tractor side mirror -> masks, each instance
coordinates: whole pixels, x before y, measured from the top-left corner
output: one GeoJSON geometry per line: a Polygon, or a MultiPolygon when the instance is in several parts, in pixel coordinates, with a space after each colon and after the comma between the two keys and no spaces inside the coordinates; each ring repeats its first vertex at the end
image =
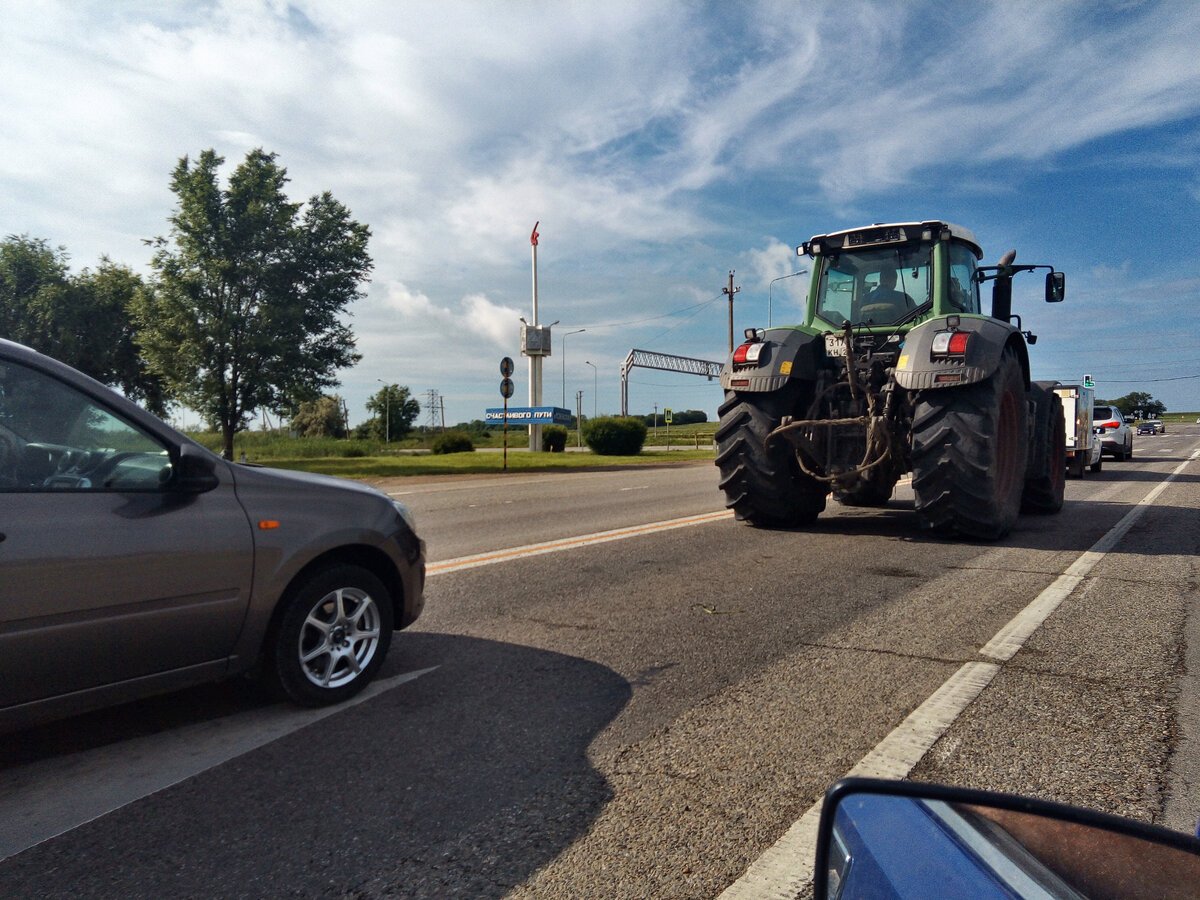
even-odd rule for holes
{"type": "Polygon", "coordinates": [[[1046,302],[1059,302],[1063,301],[1065,294],[1065,273],[1056,271],[1052,271],[1046,275],[1045,294],[1046,302]]]}

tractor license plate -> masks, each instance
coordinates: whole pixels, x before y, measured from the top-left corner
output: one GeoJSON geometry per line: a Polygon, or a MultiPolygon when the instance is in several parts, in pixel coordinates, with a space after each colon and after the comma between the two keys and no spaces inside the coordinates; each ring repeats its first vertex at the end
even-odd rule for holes
{"type": "Polygon", "coordinates": [[[829,357],[846,358],[846,350],[845,339],[843,335],[828,334],[824,336],[826,353],[829,357]]]}

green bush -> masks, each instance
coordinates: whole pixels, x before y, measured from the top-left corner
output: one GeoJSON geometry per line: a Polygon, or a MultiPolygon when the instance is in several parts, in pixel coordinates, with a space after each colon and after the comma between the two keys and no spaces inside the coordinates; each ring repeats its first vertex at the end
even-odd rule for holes
{"type": "Polygon", "coordinates": [[[635,455],[641,452],[647,432],[645,423],[640,418],[607,416],[588,420],[583,427],[583,439],[591,450],[598,455],[635,455]]]}
{"type": "Polygon", "coordinates": [[[548,452],[563,452],[565,448],[568,435],[568,431],[564,426],[558,425],[549,425],[542,428],[542,450],[548,452]]]}
{"type": "Polygon", "coordinates": [[[467,433],[460,431],[448,431],[437,437],[431,444],[431,453],[436,454],[444,454],[464,452],[473,452],[475,448],[472,439],[467,433]]]}

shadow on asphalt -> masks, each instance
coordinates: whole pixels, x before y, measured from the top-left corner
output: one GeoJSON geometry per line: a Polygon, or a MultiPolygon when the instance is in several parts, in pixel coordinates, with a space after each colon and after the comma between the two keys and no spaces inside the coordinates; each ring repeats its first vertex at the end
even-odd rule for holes
{"type": "MultiPolygon", "coordinates": [[[[25,851],[0,864],[0,881],[7,896],[122,898],[157,897],[500,897],[553,858],[587,829],[612,792],[587,758],[589,743],[629,702],[632,686],[609,668],[581,659],[528,647],[444,634],[398,634],[380,678],[432,667],[436,670],[25,851]]],[[[244,712],[265,703],[256,693],[228,685],[175,694],[10,735],[3,741],[5,767],[119,742],[147,733],[244,712]]]]}
{"type": "MultiPolygon", "coordinates": [[[[1134,507],[1130,504],[1070,499],[1069,481],[1067,501],[1058,515],[1021,514],[1011,532],[1002,539],[991,541],[930,532],[921,527],[911,500],[891,500],[885,508],[847,508],[830,500],[827,509],[813,524],[804,527],[771,529],[798,535],[814,534],[892,538],[918,544],[973,544],[982,547],[1015,547],[1036,550],[1062,550],[1083,552],[1091,548],[1100,537],[1134,507]],[[1062,516],[1085,516],[1089,528],[1055,528],[1062,516]]],[[[1190,522],[1194,515],[1193,507],[1172,506],[1158,502],[1153,507],[1154,516],[1190,522]]],[[[1140,543],[1130,551],[1142,555],[1172,555],[1181,552],[1175,542],[1140,543]]],[[[1109,552],[1122,553],[1124,548],[1118,547],[1109,552]]],[[[1175,480],[1186,484],[1186,479],[1175,480]]]]}

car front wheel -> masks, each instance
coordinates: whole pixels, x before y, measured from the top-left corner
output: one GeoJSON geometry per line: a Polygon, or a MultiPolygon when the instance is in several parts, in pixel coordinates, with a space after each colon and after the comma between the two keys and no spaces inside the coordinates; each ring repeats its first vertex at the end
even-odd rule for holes
{"type": "Polygon", "coordinates": [[[390,644],[393,629],[392,598],[383,583],[369,571],[358,566],[341,565],[319,571],[291,595],[270,645],[271,673],[278,686],[294,702],[308,706],[321,706],[346,700],[363,689],[382,665],[390,644]]]}

